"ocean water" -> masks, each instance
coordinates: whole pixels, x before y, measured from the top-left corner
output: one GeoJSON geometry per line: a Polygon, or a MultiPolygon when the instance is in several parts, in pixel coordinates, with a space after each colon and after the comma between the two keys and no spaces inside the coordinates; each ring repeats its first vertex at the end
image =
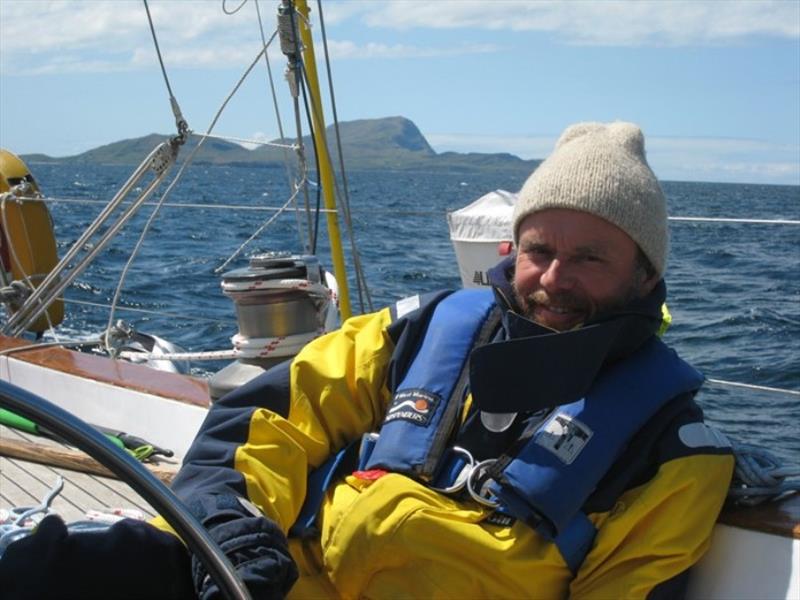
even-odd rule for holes
{"type": "MultiPolygon", "coordinates": [[[[664,339],[710,378],[800,391],[800,226],[759,224],[671,222],[672,249],[667,273],[668,301],[674,322],[664,339]]],[[[142,331],[157,334],[191,351],[228,349],[236,327],[233,303],[221,293],[218,267],[273,213],[211,208],[215,204],[279,207],[289,196],[284,169],[195,166],[175,188],[168,201],[201,204],[208,208],[162,208],[123,287],[121,306],[116,315],[142,331]],[[170,314],[164,317],[127,311],[127,307],[170,314]]],[[[349,172],[348,177],[354,233],[375,308],[411,294],[461,285],[450,240],[444,215],[495,189],[518,190],[524,178],[490,175],[387,172],[349,172]]],[[[735,440],[763,445],[794,464],[800,466],[800,396],[708,384],[697,397],[709,419],[735,440]]],[[[800,219],[800,187],[676,182],[664,182],[671,216],[800,219]]],[[[109,200],[133,169],[123,166],[30,164],[31,169],[48,198],[109,200]]],[[[146,206],[66,293],[67,300],[104,304],[110,303],[122,269],[152,208],[146,206]]],[[[246,255],[257,252],[302,250],[294,211],[280,215],[226,270],[246,266],[246,255]]],[[[50,203],[60,254],[64,254],[103,206],[54,201],[50,203]]],[[[61,337],[85,337],[105,329],[109,311],[70,302],[61,337]]],[[[319,252],[322,263],[330,268],[323,216],[319,252]]],[[[225,363],[193,363],[195,374],[209,374],[225,363]]],[[[355,313],[361,311],[351,277],[351,298],[355,313]]],[[[310,204],[317,201],[312,187],[310,204]]]]}

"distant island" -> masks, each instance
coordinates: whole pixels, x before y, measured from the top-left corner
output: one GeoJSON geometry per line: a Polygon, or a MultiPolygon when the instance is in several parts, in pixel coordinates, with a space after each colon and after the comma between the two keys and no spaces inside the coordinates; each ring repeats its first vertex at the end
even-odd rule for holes
{"type": "MultiPolygon", "coordinates": [[[[340,122],[339,129],[346,168],[356,170],[386,170],[470,172],[488,170],[520,173],[526,176],[542,161],[536,160],[523,160],[509,153],[477,153],[435,152],[415,124],[406,117],[391,117],[340,122]]],[[[84,163],[118,165],[137,165],[158,143],[171,136],[159,134],[151,134],[143,137],[124,140],[101,146],[77,155],[65,157],[52,157],[42,154],[31,154],[21,156],[26,162],[73,163],[84,163]]],[[[216,139],[208,139],[195,157],[194,162],[200,164],[255,166],[284,166],[284,150],[273,146],[260,146],[251,150],[238,144],[216,139]]],[[[332,157],[336,156],[335,130],[330,125],[327,129],[328,144],[332,157]]],[[[198,137],[190,137],[182,153],[184,158],[198,142],[198,137]]],[[[314,163],[312,142],[307,136],[304,141],[310,164],[314,163]]],[[[274,140],[287,144],[295,140],[274,140]]],[[[338,160],[333,158],[334,163],[338,166],[338,160]]]]}

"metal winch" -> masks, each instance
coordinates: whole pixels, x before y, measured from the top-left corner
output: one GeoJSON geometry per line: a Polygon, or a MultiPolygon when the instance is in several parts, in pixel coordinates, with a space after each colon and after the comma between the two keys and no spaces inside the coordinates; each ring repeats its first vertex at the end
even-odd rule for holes
{"type": "Polygon", "coordinates": [[[240,386],[272,366],[294,356],[307,343],[338,324],[335,302],[335,280],[320,268],[318,259],[311,255],[293,255],[282,253],[267,253],[251,257],[247,267],[224,273],[221,286],[224,294],[234,300],[239,330],[232,340],[237,356],[237,360],[216,373],[208,382],[212,401],[240,386]]]}

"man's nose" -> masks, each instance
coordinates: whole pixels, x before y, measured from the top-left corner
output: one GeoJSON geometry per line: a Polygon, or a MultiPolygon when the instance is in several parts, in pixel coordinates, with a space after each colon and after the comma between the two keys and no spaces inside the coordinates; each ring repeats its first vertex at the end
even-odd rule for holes
{"type": "Polygon", "coordinates": [[[573,284],[573,280],[570,274],[567,266],[558,259],[553,259],[549,264],[547,268],[540,278],[540,284],[544,289],[549,291],[562,290],[571,288],[573,284]]]}

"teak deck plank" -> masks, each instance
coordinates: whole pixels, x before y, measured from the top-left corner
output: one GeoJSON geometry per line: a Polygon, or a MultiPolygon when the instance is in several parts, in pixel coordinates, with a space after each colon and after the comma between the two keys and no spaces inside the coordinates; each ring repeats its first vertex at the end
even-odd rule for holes
{"type": "MultiPolygon", "coordinates": [[[[64,478],[64,489],[54,500],[51,506],[67,522],[85,519],[86,511],[93,510],[104,512],[117,508],[136,508],[151,517],[154,513],[153,509],[137,494],[125,484],[114,479],[87,474],[7,457],[0,457],[0,508],[7,509],[14,507],[38,505],[55,483],[59,474],[64,478]]],[[[0,437],[57,446],[62,446],[51,440],[44,440],[0,425],[0,437]]]]}

